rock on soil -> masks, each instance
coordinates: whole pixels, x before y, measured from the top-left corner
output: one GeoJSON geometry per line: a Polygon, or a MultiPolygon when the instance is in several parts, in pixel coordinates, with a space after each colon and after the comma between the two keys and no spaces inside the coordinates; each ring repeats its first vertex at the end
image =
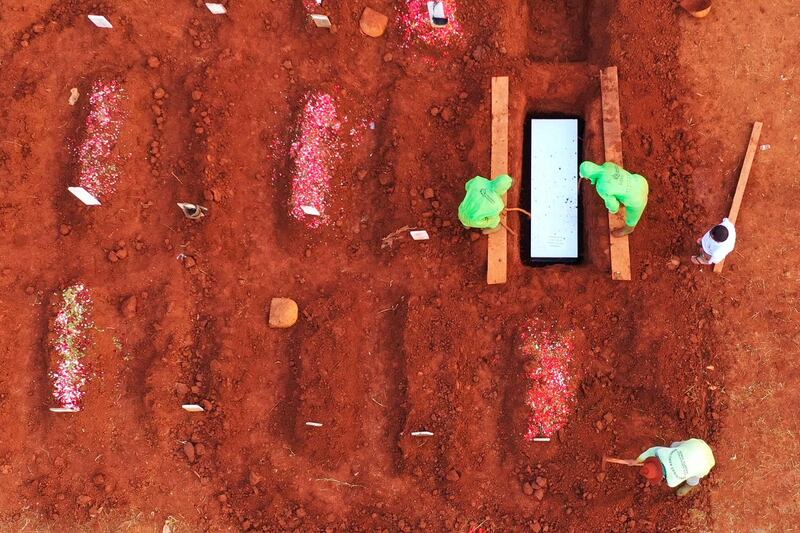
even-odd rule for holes
{"type": "Polygon", "coordinates": [[[288,298],[272,298],[269,313],[269,326],[273,328],[289,328],[295,324],[298,318],[298,306],[296,302],[288,298]]]}
{"type": "Polygon", "coordinates": [[[369,7],[366,7],[363,12],[359,24],[363,33],[369,36],[377,38],[384,34],[386,28],[388,23],[388,17],[379,12],[374,10],[369,7]]]}
{"type": "Polygon", "coordinates": [[[185,384],[181,383],[176,383],[175,386],[175,392],[178,397],[183,397],[187,395],[190,391],[190,387],[185,384]]]}

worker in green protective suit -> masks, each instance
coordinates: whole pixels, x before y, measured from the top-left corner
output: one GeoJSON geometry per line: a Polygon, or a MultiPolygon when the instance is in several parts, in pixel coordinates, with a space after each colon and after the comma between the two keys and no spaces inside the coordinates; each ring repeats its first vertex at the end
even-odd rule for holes
{"type": "Polygon", "coordinates": [[[625,227],[614,229],[611,234],[617,237],[621,237],[632,233],[640,219],[647,204],[649,188],[647,181],[643,176],[630,173],[612,162],[606,162],[600,165],[587,161],[580,165],[580,176],[590,181],[595,187],[597,192],[604,201],[607,208],[611,213],[617,213],[621,204],[626,207],[625,227]]]}
{"type": "Polygon", "coordinates": [[[493,181],[477,175],[465,184],[466,195],[459,207],[458,212],[459,219],[465,227],[483,229],[485,234],[498,230],[501,223],[500,215],[506,207],[502,197],[511,187],[514,181],[507,175],[499,175],[493,181]]]}

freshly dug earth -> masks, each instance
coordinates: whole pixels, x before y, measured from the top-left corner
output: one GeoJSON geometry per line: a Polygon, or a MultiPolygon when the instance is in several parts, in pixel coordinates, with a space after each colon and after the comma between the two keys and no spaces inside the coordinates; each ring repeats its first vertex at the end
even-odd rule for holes
{"type": "Polygon", "coordinates": [[[602,454],[632,457],[647,447],[693,436],[715,442],[717,399],[706,385],[715,313],[701,302],[694,271],[670,261],[706,222],[695,203],[691,174],[699,155],[678,96],[676,12],[668,1],[462,1],[457,9],[463,37],[448,47],[404,42],[397,28],[400,2],[376,1],[369,6],[390,17],[383,37],[364,37],[357,26],[364,4],[348,0],[326,6],[334,31],[314,29],[301,9],[287,3],[231,2],[228,16],[213,17],[198,1],[162,6],[75,0],[53,3],[34,0],[20,4],[0,1],[0,92],[5,98],[0,114],[0,225],[0,332],[0,424],[0,516],[10,530],[28,522],[53,531],[114,530],[151,531],[168,521],[178,531],[468,531],[479,524],[487,531],[658,531],[709,521],[705,495],[679,501],[664,488],[648,488],[630,468],[599,469],[602,454]],[[586,259],[581,266],[530,269],[519,264],[517,243],[511,242],[508,285],[485,286],[486,241],[460,227],[455,213],[467,178],[489,172],[491,75],[511,76],[511,174],[521,176],[523,118],[529,112],[564,112],[587,117],[586,157],[602,160],[598,71],[611,63],[620,67],[625,156],[628,167],[650,178],[652,197],[644,221],[631,238],[634,282],[610,281],[606,213],[591,189],[584,190],[586,259]],[[331,93],[347,123],[360,124],[336,167],[327,226],[311,229],[289,216],[290,174],[289,146],[305,95],[316,90],[331,93]],[[534,316],[575,337],[580,379],[573,418],[549,444],[525,442],[526,365],[513,344],[521,324],[534,316]],[[96,344],[87,358],[92,371],[82,413],[50,414],[48,305],[66,285],[81,281],[93,290],[96,344]],[[127,96],[120,143],[121,173],[116,192],[101,207],[83,208],[65,189],[76,181],[75,146],[80,143],[88,89],[96,79],[119,79],[127,96]],[[290,297],[299,303],[300,319],[291,329],[269,329],[267,312],[272,297],[290,297]],[[404,226],[427,228],[431,241],[398,240],[382,248],[383,237],[404,226]],[[175,204],[180,201],[206,204],[210,213],[200,221],[185,220],[175,204]],[[102,13],[116,25],[112,31],[89,26],[87,13],[102,13]],[[201,403],[206,413],[186,413],[181,403],[201,403]],[[83,94],[74,107],[67,103],[72,86],[83,94]],[[433,438],[411,437],[418,430],[432,431],[433,438]]]}

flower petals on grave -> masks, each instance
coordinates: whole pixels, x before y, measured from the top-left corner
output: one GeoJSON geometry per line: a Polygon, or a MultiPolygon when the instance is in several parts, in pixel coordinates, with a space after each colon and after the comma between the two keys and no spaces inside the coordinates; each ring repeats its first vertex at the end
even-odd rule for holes
{"type": "Polygon", "coordinates": [[[89,332],[93,326],[91,319],[92,304],[88,289],[82,284],[76,284],[65,289],[62,294],[62,301],[54,322],[54,338],[53,343],[54,355],[53,364],[55,368],[50,374],[53,385],[53,395],[61,408],[79,410],[84,393],[83,388],[87,380],[86,368],[81,361],[91,344],[89,332]]]}
{"type": "Polygon", "coordinates": [[[120,103],[123,97],[123,89],[117,81],[97,81],[92,87],[89,99],[90,111],[86,119],[84,139],[77,151],[79,171],[78,184],[96,197],[102,198],[114,192],[118,181],[119,171],[112,157],[113,150],[119,139],[122,121],[120,103]]]}
{"type": "Polygon", "coordinates": [[[455,0],[445,0],[448,23],[445,27],[434,27],[431,23],[426,0],[406,0],[404,7],[399,8],[399,27],[402,35],[403,47],[408,48],[416,42],[421,42],[428,45],[448,47],[462,38],[462,31],[460,23],[457,18],[457,4],[455,0]]]}
{"type": "Polygon", "coordinates": [[[291,198],[291,215],[298,220],[304,220],[309,227],[315,228],[327,221],[326,213],[328,205],[334,164],[340,159],[341,145],[339,138],[341,126],[333,99],[329,94],[318,93],[309,95],[300,117],[296,137],[290,148],[290,156],[293,161],[293,168],[291,198]],[[307,215],[303,210],[302,206],[312,206],[320,212],[320,216],[307,215]]]}
{"type": "Polygon", "coordinates": [[[527,376],[530,381],[530,387],[526,395],[525,402],[531,411],[525,436],[525,440],[532,441],[538,437],[551,437],[567,423],[575,403],[574,377],[571,369],[573,362],[573,346],[569,340],[554,332],[537,320],[531,320],[524,325],[519,336],[520,349],[524,358],[531,361],[526,368],[530,369],[527,376]]]}

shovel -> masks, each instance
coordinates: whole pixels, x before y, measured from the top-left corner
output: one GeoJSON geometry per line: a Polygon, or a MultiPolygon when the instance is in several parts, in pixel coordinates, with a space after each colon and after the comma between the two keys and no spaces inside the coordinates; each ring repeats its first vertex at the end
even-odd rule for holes
{"type": "Polygon", "coordinates": [[[601,470],[605,470],[606,463],[620,464],[621,465],[636,467],[640,467],[644,464],[635,460],[624,459],[609,457],[604,455],[602,458],[601,470]]]}

